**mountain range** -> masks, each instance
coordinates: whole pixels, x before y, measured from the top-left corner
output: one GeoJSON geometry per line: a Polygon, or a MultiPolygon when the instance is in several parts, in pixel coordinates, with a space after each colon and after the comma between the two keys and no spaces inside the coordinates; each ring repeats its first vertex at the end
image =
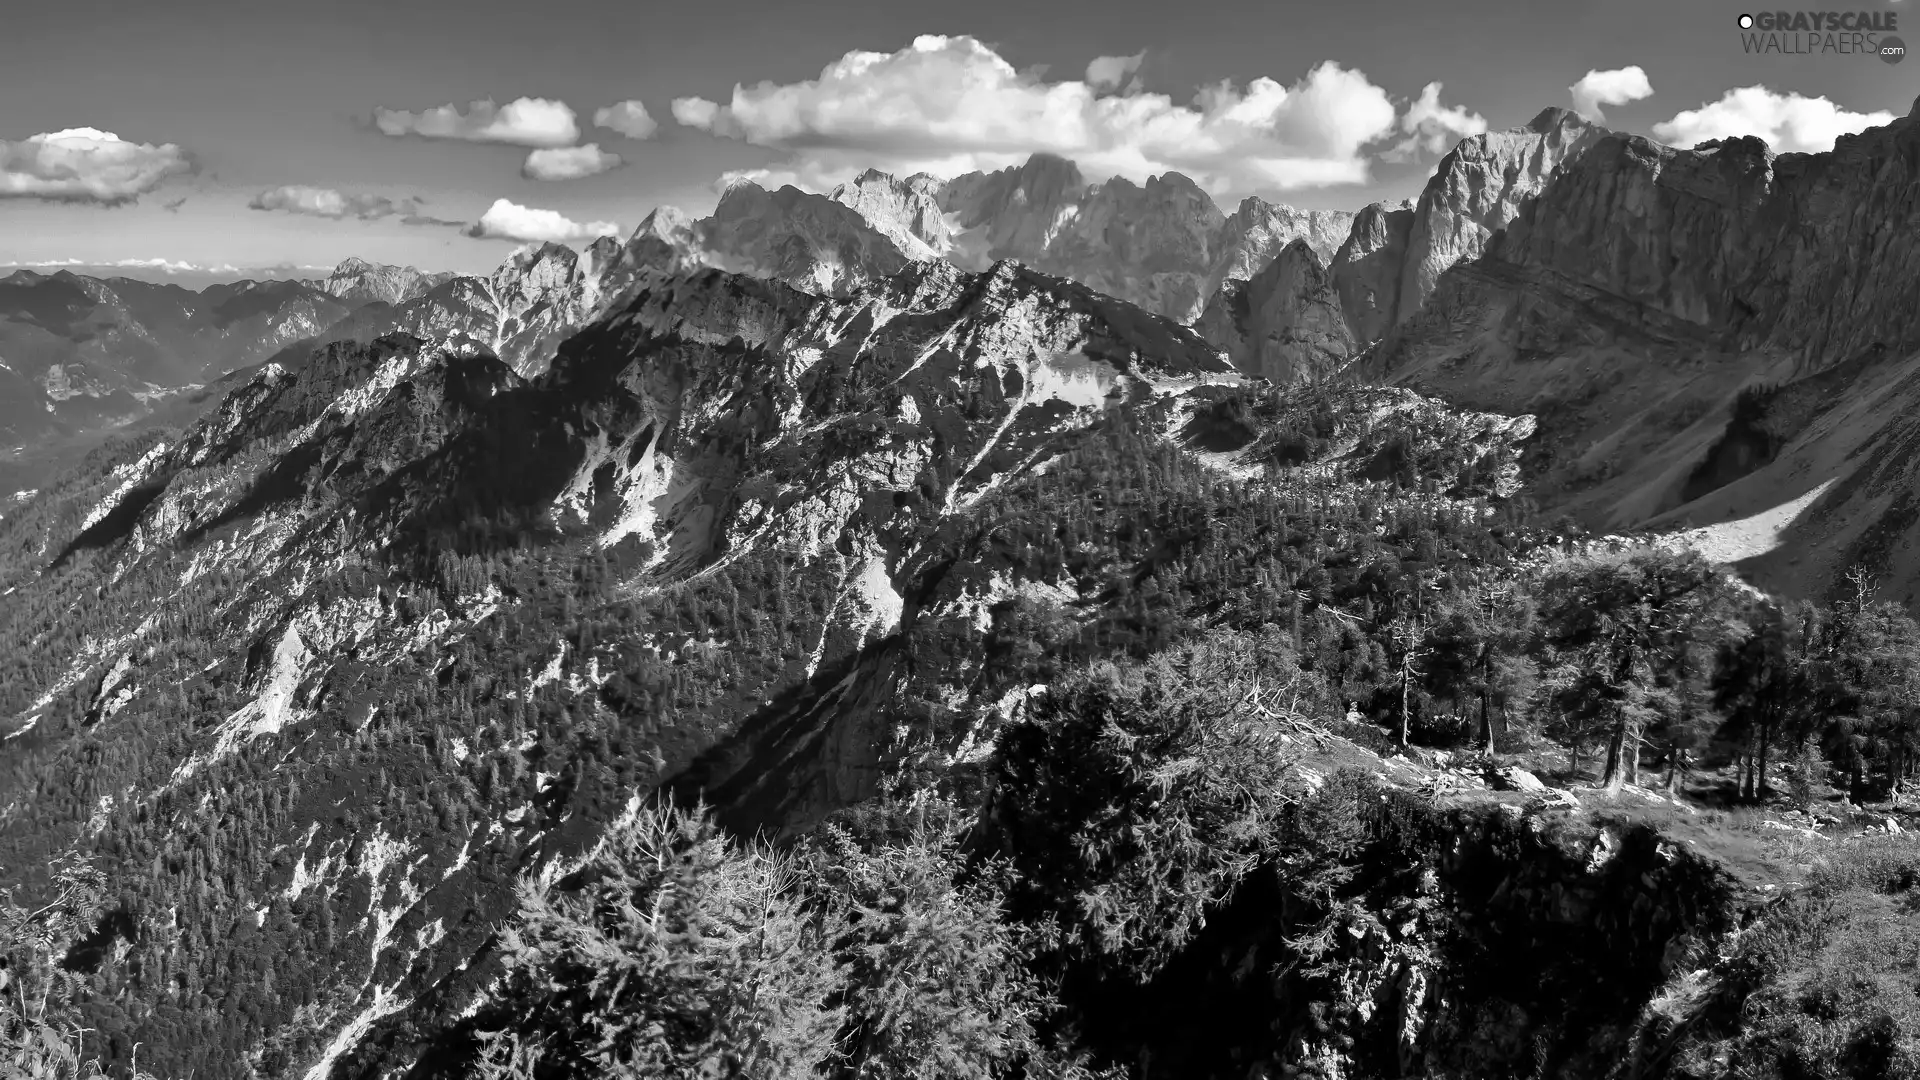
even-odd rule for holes
{"type": "MultiPolygon", "coordinates": [[[[826,195],[734,183],[706,219],[656,210],[625,240],[523,247],[485,278],[345,261],[325,279],[182,288],[22,271],[0,281],[0,415],[23,491],[0,506],[0,855],[6,885],[45,891],[54,857],[84,849],[110,870],[100,918],[58,961],[107,1063],[202,1077],[460,1075],[510,980],[516,912],[574,889],[657,794],[705,804],[735,835],[791,840],[832,821],[843,850],[875,847],[851,808],[935,790],[986,800],[980,826],[1033,874],[1089,857],[1089,834],[1018,817],[1009,789],[1123,835],[1102,879],[1009,895],[1041,951],[1077,918],[1074,948],[1132,947],[1124,889],[1160,807],[1217,771],[1178,740],[1212,722],[1245,758],[1298,766],[1285,821],[1353,819],[1318,852],[1346,869],[1288,894],[1286,868],[1201,896],[1249,855],[1178,866],[1142,889],[1205,915],[1155,975],[1069,967],[1060,991],[1091,1046],[1147,1075],[1248,1076],[1249,1060],[1306,1075],[1567,1076],[1681,1076],[1674,1046],[1711,1038],[1749,995],[1732,927],[1771,911],[1722,866],[1638,820],[1572,816],[1528,774],[1503,801],[1448,803],[1449,761],[1416,745],[1582,749],[1613,737],[1612,775],[1640,769],[1624,720],[1591,721],[1582,702],[1629,700],[1677,761],[1713,687],[1680,660],[1625,688],[1592,681],[1652,660],[1589,645],[1595,605],[1649,610],[1639,566],[1703,595],[1712,568],[1615,554],[1598,586],[1550,591],[1580,554],[1577,525],[1694,543],[1772,592],[1830,601],[1862,570],[1909,604],[1920,584],[1913,365],[1920,360],[1920,114],[1801,155],[1735,139],[1679,151],[1550,109],[1522,128],[1464,139],[1411,202],[1314,215],[1248,198],[1229,216],[1183,176],[1091,184],[1059,157],[944,181],[871,172],[826,195]],[[1017,756],[1073,724],[1065,694],[1097,722],[1045,769],[1017,756]],[[1194,672],[1202,643],[1240,643],[1252,684],[1194,672]],[[1171,734],[1121,731],[1142,700],[1178,719],[1171,734]],[[1572,629],[1521,632],[1537,606],[1572,629]]],[[[1205,807],[1194,830],[1257,840],[1244,790],[1205,807]]],[[[1741,749],[1765,781],[1770,733],[1740,727],[1741,749]]]]}

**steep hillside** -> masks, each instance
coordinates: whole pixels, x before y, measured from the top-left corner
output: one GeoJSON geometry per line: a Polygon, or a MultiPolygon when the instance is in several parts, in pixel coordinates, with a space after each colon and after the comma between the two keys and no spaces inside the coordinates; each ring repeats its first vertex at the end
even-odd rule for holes
{"type": "Polygon", "coordinates": [[[1824,596],[1850,564],[1867,563],[1901,596],[1920,596],[1920,566],[1904,555],[1914,523],[1904,495],[1914,464],[1903,433],[1905,371],[1920,343],[1910,286],[1919,249],[1907,224],[1920,219],[1916,120],[1911,116],[1839,141],[1832,153],[1772,155],[1758,140],[1731,140],[1683,152],[1629,136],[1600,137],[1522,208],[1485,257],[1443,273],[1425,308],[1387,335],[1372,356],[1373,373],[1477,408],[1540,413],[1545,438],[1534,466],[1541,498],[1603,527],[1721,527],[1743,556],[1767,555],[1752,566],[1771,587],[1824,596]]]}
{"type": "Polygon", "coordinates": [[[1370,344],[1389,329],[1419,311],[1445,269],[1480,256],[1490,238],[1511,223],[1527,203],[1544,190],[1560,165],[1577,161],[1605,133],[1567,110],[1549,107],[1522,128],[1464,138],[1438,165],[1418,199],[1410,205],[1374,204],[1357,215],[1353,229],[1330,265],[1354,337],[1370,344]]]}
{"type": "Polygon", "coordinates": [[[1356,350],[1332,281],[1316,255],[1304,241],[1295,240],[1258,273],[1245,282],[1229,282],[1213,295],[1193,328],[1205,338],[1223,346],[1235,368],[1279,384],[1321,380],[1337,374],[1356,350]]]}
{"type": "MultiPolygon", "coordinates": [[[[458,973],[511,899],[510,883],[580,848],[629,798],[678,773],[707,779],[741,814],[800,822],[871,788],[882,733],[967,680],[975,644],[913,679],[853,680],[858,668],[900,672],[910,626],[936,639],[971,625],[955,554],[1002,491],[1069,453],[1113,414],[1228,373],[1192,333],[1080,288],[1004,266],[977,277],[939,266],[842,303],[711,271],[656,284],[565,348],[550,373],[527,383],[493,357],[399,337],[326,347],[294,372],[269,364],[183,435],[147,437],[39,494],[4,521],[7,756],[0,798],[0,861],[12,868],[77,840],[111,853],[140,936],[102,1001],[135,996],[99,1015],[119,1058],[138,1040],[171,1071],[234,1076],[248,1052],[274,1073],[344,1054],[383,1016],[458,973]],[[799,771],[763,790],[737,762],[773,753],[799,771]],[[218,869],[181,846],[191,819],[199,851],[224,853],[218,869]],[[841,759],[812,745],[822,737],[860,752],[841,759]],[[226,883],[218,897],[196,891],[210,874],[226,883]],[[164,928],[154,913],[185,905],[164,928]],[[838,700],[857,684],[866,705],[838,700]]],[[[1002,695],[998,676],[970,692],[1002,695]]]]}

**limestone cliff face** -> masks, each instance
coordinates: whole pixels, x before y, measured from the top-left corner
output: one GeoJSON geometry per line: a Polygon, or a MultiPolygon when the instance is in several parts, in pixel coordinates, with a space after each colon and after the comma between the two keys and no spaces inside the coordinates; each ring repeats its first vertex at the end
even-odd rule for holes
{"type": "Polygon", "coordinates": [[[1295,240],[1304,241],[1323,266],[1329,266],[1350,235],[1357,215],[1347,211],[1304,211],[1251,196],[1243,200],[1234,212],[1223,220],[1214,248],[1214,259],[1203,290],[1203,298],[1212,296],[1226,281],[1248,281],[1295,240]]]}
{"type": "Polygon", "coordinates": [[[1715,331],[1743,350],[1766,344],[1793,351],[1807,368],[1819,367],[1877,344],[1899,349],[1920,343],[1920,310],[1911,302],[1920,256],[1920,119],[1910,116],[1860,134],[1841,137],[1831,153],[1772,155],[1758,139],[1725,140],[1684,152],[1631,136],[1606,137],[1515,222],[1498,258],[1531,273],[1554,275],[1635,300],[1669,316],[1715,331]]]}
{"type": "Polygon", "coordinates": [[[1559,165],[1580,159],[1605,133],[1565,109],[1546,109],[1525,127],[1463,139],[1443,160],[1410,210],[1379,204],[1362,212],[1332,268],[1353,331],[1363,342],[1377,340],[1395,323],[1420,310],[1441,274],[1456,263],[1480,256],[1491,237],[1512,222],[1529,201],[1543,193],[1559,165]]]}
{"type": "Polygon", "coordinates": [[[1236,369],[1278,383],[1317,382],[1339,370],[1354,353],[1353,342],[1331,278],[1307,241],[1296,239],[1248,282],[1230,281],[1213,296],[1194,328],[1205,338],[1225,348],[1236,369]]]}
{"type": "Polygon", "coordinates": [[[902,179],[870,168],[851,182],[837,187],[828,198],[852,209],[910,256],[920,260],[932,259],[951,248],[954,232],[939,202],[941,182],[931,176],[920,174],[902,179]]]}
{"type": "Polygon", "coordinates": [[[1920,308],[1913,301],[1920,250],[1920,121],[1911,116],[1839,141],[1830,153],[1773,155],[1756,139],[1729,140],[1682,151],[1623,134],[1597,137],[1521,210],[1481,259],[1446,270],[1423,308],[1386,334],[1370,357],[1370,373],[1477,408],[1539,414],[1542,428],[1530,486],[1546,504],[1607,528],[1684,528],[1757,574],[1763,585],[1798,595],[1823,596],[1839,584],[1846,563],[1869,565],[1898,596],[1920,603],[1920,564],[1903,553],[1920,533],[1910,493],[1920,470],[1904,420],[1910,395],[1905,380],[1920,352],[1920,308]]]}
{"type": "Polygon", "coordinates": [[[348,258],[337,265],[328,278],[317,283],[318,290],[350,304],[376,301],[391,304],[401,304],[417,299],[454,276],[450,273],[426,274],[412,267],[376,264],[357,258],[348,258]]]}
{"type": "Polygon", "coordinates": [[[1567,110],[1552,108],[1543,111],[1524,128],[1484,134],[1463,140],[1441,163],[1416,204],[1398,296],[1397,318],[1406,318],[1425,300],[1441,273],[1458,262],[1480,256],[1491,236],[1511,223],[1530,200],[1542,194],[1560,164],[1576,161],[1605,133],[1567,110]]]}
{"type": "Polygon", "coordinates": [[[787,186],[773,193],[751,183],[737,183],[727,188],[713,214],[694,227],[707,264],[728,270],[778,280],[820,295],[844,295],[869,283],[894,275],[916,260],[849,206],[787,186]]]}
{"type": "Polygon", "coordinates": [[[1410,200],[1395,204],[1374,203],[1357,212],[1349,235],[1333,258],[1331,268],[1335,288],[1352,335],[1361,342],[1375,341],[1393,325],[1398,308],[1399,289],[1414,217],[1414,205],[1410,200]]]}
{"type": "Polygon", "coordinates": [[[1076,164],[1054,155],[1037,153],[1021,166],[988,173],[969,173],[952,180],[942,187],[939,202],[959,232],[947,257],[964,268],[978,270],[1000,259],[1014,259],[1039,267],[1059,235],[1062,224],[1076,215],[1089,187],[1076,164]]]}

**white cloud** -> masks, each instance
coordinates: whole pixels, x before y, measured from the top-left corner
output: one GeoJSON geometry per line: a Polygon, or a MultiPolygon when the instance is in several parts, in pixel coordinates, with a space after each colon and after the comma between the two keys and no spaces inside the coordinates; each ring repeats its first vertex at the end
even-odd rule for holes
{"type": "Polygon", "coordinates": [[[1721,99],[1680,113],[1671,120],[1653,125],[1654,137],[1671,145],[1688,148],[1710,140],[1748,136],[1761,137],[1775,152],[1819,152],[1831,150],[1839,136],[1891,123],[1895,114],[1885,111],[1863,114],[1848,111],[1823,97],[1808,98],[1796,93],[1779,94],[1760,85],[1728,90],[1721,99]]]}
{"type": "MultiPolygon", "coordinates": [[[[41,261],[11,261],[0,264],[0,269],[24,268],[29,269],[80,267],[98,269],[139,269],[159,271],[167,274],[202,273],[238,273],[238,268],[230,264],[204,265],[162,258],[128,259],[104,261],[67,258],[41,261]]],[[[307,267],[303,269],[327,269],[324,267],[307,267]]]]}
{"type": "Polygon", "coordinates": [[[623,160],[618,155],[603,151],[597,144],[587,144],[582,146],[538,149],[529,153],[521,173],[532,180],[554,181],[576,179],[603,173],[622,166],[623,160]]]}
{"type": "Polygon", "coordinates": [[[19,141],[0,140],[0,197],[24,197],[119,204],[153,190],[170,176],[194,171],[186,151],[174,144],[138,144],[121,139],[118,135],[91,128],[77,128],[34,135],[19,141]]]}
{"type": "Polygon", "coordinates": [[[1074,159],[1091,180],[1118,174],[1139,181],[1166,171],[1180,171],[1216,192],[1293,189],[1365,182],[1370,172],[1363,148],[1394,131],[1397,111],[1387,93],[1360,72],[1326,61],[1289,87],[1267,77],[1240,88],[1226,82],[1202,89],[1188,105],[1131,86],[1126,93],[1103,95],[1087,81],[1048,82],[1037,74],[1022,72],[972,37],[923,36],[895,53],[852,52],[826,67],[817,79],[783,85],[736,86],[728,105],[689,97],[673,101],[672,114],[681,124],[789,153],[786,167],[820,191],[873,165],[899,174],[921,171],[945,175],[1017,164],[1036,151],[1052,152],[1074,159]]]}
{"type": "Polygon", "coordinates": [[[670,110],[676,121],[682,125],[707,130],[713,129],[719,119],[722,109],[718,104],[701,98],[677,98],[670,103],[670,110]]]}
{"type": "Polygon", "coordinates": [[[1097,89],[1114,89],[1119,87],[1135,74],[1146,56],[1144,51],[1128,56],[1100,56],[1090,62],[1086,70],[1086,82],[1097,89]]]}
{"type": "Polygon", "coordinates": [[[657,133],[659,125],[650,115],[642,102],[635,100],[625,100],[597,110],[593,118],[595,126],[609,129],[636,140],[647,140],[657,133]]]}
{"type": "Polygon", "coordinates": [[[348,195],[332,189],[301,185],[287,185],[260,192],[249,203],[249,208],[337,219],[353,217],[363,220],[373,220],[399,214],[413,215],[417,213],[417,204],[412,200],[395,201],[381,196],[369,195],[348,195]]]}
{"type": "Polygon", "coordinates": [[[1650,97],[1654,92],[1646,74],[1641,67],[1634,65],[1618,69],[1606,70],[1591,70],[1569,88],[1574,110],[1584,118],[1597,123],[1605,121],[1602,105],[1620,105],[1650,97]]]}
{"type": "Polygon", "coordinates": [[[496,200],[481,218],[467,230],[467,235],[478,238],[491,238],[533,242],[568,242],[594,239],[600,236],[621,233],[620,226],[612,222],[577,223],[552,210],[525,207],[503,198],[496,200]]]}
{"type": "Polygon", "coordinates": [[[786,186],[808,189],[812,183],[794,171],[786,169],[748,168],[723,172],[709,187],[717,194],[723,194],[736,184],[751,183],[769,191],[776,191],[786,186]]]}
{"type": "Polygon", "coordinates": [[[391,136],[415,135],[430,138],[503,143],[532,147],[556,147],[574,144],[580,134],[574,111],[562,101],[523,97],[498,107],[491,99],[471,102],[463,114],[453,103],[416,113],[376,107],[373,120],[380,131],[391,136]]]}
{"type": "Polygon", "coordinates": [[[1441,106],[1439,96],[1443,87],[1440,82],[1429,82],[1423,89],[1421,94],[1401,117],[1399,127],[1407,136],[1381,156],[1391,161],[1409,161],[1423,153],[1437,155],[1446,153],[1463,138],[1486,133],[1488,125],[1484,117],[1461,106],[1441,106]]]}

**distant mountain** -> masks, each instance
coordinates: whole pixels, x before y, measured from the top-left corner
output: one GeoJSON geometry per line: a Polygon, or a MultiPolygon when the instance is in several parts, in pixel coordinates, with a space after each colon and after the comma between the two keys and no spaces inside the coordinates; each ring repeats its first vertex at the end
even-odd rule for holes
{"type": "Polygon", "coordinates": [[[1236,369],[1281,384],[1321,381],[1336,376],[1356,350],[1332,280],[1317,255],[1304,240],[1294,240],[1249,281],[1228,280],[1212,297],[1194,329],[1208,340],[1224,348],[1236,369]]]}
{"type": "Polygon", "coordinates": [[[396,266],[370,263],[357,258],[348,258],[340,263],[326,279],[314,283],[319,290],[350,304],[378,301],[389,304],[401,304],[418,298],[457,275],[450,272],[425,274],[409,266],[396,266]]]}
{"type": "Polygon", "coordinates": [[[976,272],[1006,258],[1075,281],[1182,322],[1192,322],[1224,281],[1250,278],[1294,239],[1304,239],[1325,263],[1345,239],[1353,216],[1342,212],[1300,211],[1249,197],[1229,218],[1189,179],[1175,172],[1150,179],[1143,187],[1121,177],[1089,185],[1072,161],[1037,153],[1020,167],[941,180],[923,175],[901,178],[871,169],[823,197],[788,187],[772,193],[746,181],[730,184],[712,216],[696,221],[671,212],[674,228],[652,231],[688,261],[775,279],[821,294],[840,295],[912,263],[943,260],[976,272]]]}
{"type": "Polygon", "coordinates": [[[63,271],[48,276],[23,270],[0,279],[0,417],[0,442],[19,443],[139,417],[154,396],[204,382],[234,368],[259,362],[295,341],[311,337],[347,313],[350,306],[299,281],[239,282],[211,286],[200,292],[124,278],[101,280],[63,271]]]}

